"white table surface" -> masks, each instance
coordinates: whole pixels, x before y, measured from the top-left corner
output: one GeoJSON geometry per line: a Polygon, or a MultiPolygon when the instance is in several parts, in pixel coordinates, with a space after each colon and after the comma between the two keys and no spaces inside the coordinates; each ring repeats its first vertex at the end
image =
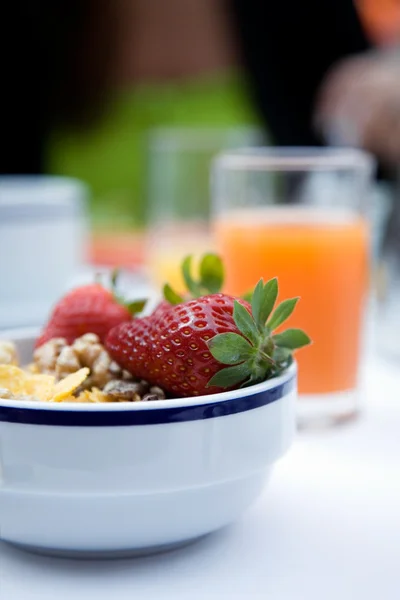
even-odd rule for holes
{"type": "Polygon", "coordinates": [[[374,361],[368,369],[365,412],[358,422],[327,431],[301,433],[287,456],[278,463],[270,484],[261,498],[240,522],[185,549],[154,557],[114,561],[79,561],[45,558],[22,552],[0,543],[0,600],[65,600],[102,599],[175,600],[239,599],[304,600],[393,600],[400,597],[400,375],[389,365],[374,361]]]}

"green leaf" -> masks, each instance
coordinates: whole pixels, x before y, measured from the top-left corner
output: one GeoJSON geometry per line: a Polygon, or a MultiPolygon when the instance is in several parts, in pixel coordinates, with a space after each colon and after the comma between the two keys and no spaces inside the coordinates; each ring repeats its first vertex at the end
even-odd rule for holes
{"type": "Polygon", "coordinates": [[[241,296],[242,299],[250,303],[250,304],[252,303],[253,295],[253,290],[252,290],[245,293],[241,296]]]}
{"type": "Polygon", "coordinates": [[[260,338],[260,334],[253,318],[249,313],[247,309],[239,302],[235,299],[234,304],[233,317],[236,325],[241,333],[251,342],[255,345],[257,345],[260,338]]]}
{"type": "Polygon", "coordinates": [[[182,303],[184,300],[182,296],[181,296],[173,290],[169,284],[165,284],[163,290],[163,295],[166,301],[167,300],[170,304],[174,305],[182,303]]]}
{"type": "Polygon", "coordinates": [[[268,372],[263,376],[265,377],[258,377],[254,374],[251,375],[245,380],[241,383],[240,388],[243,388],[248,387],[267,380],[271,377],[271,371],[268,372]]]}
{"type": "Polygon", "coordinates": [[[294,310],[294,309],[299,299],[298,297],[296,298],[288,299],[279,304],[272,315],[270,319],[267,323],[268,328],[272,331],[282,324],[283,322],[287,320],[294,310]]]}
{"type": "Polygon", "coordinates": [[[249,376],[240,384],[239,388],[242,389],[251,385],[252,385],[252,380],[251,376],[249,376]]]}
{"type": "Polygon", "coordinates": [[[273,360],[278,364],[284,363],[288,361],[292,356],[292,352],[289,348],[277,347],[276,347],[273,354],[273,360]]]}
{"type": "Polygon", "coordinates": [[[199,269],[200,279],[200,286],[206,290],[207,292],[212,294],[220,292],[224,279],[224,270],[221,258],[215,254],[210,253],[204,255],[200,263],[199,269]]]}
{"type": "Polygon", "coordinates": [[[252,303],[252,312],[254,320],[261,332],[263,327],[260,328],[260,314],[262,305],[263,297],[264,284],[262,279],[260,279],[255,288],[253,292],[252,303]]]}
{"type": "Polygon", "coordinates": [[[293,362],[292,354],[290,350],[286,348],[282,348],[276,347],[274,355],[275,363],[275,367],[271,372],[271,376],[278,376],[284,372],[293,362]]]}
{"type": "Polygon", "coordinates": [[[275,346],[273,341],[270,335],[268,335],[264,337],[264,338],[258,349],[258,350],[260,354],[263,358],[264,359],[270,362],[272,361],[272,356],[275,346]]]}
{"type": "Polygon", "coordinates": [[[306,333],[300,329],[289,329],[281,333],[274,335],[272,338],[276,346],[286,348],[293,350],[303,347],[311,343],[310,339],[306,333]]]}
{"type": "Polygon", "coordinates": [[[224,368],[217,372],[210,380],[207,384],[207,387],[215,386],[225,388],[232,387],[240,383],[244,380],[248,378],[250,374],[250,368],[247,362],[240,363],[241,364],[224,368]]]}
{"type": "Polygon", "coordinates": [[[233,332],[231,333],[226,333],[218,334],[210,340],[209,339],[208,346],[211,353],[215,359],[223,364],[234,365],[247,359],[255,353],[256,351],[252,345],[242,336],[233,332]]]}
{"type": "Polygon", "coordinates": [[[192,256],[190,255],[183,260],[181,268],[182,275],[188,290],[193,296],[193,297],[197,297],[201,296],[201,291],[199,286],[194,280],[191,275],[192,269],[192,256]]]}
{"type": "Polygon", "coordinates": [[[124,305],[127,308],[131,315],[134,315],[142,312],[148,300],[144,299],[140,299],[133,301],[129,302],[125,302],[124,305]]]}
{"type": "Polygon", "coordinates": [[[273,278],[266,283],[264,287],[262,297],[262,301],[259,313],[259,326],[264,327],[266,322],[270,315],[274,307],[278,294],[278,282],[277,278],[273,278]]]}

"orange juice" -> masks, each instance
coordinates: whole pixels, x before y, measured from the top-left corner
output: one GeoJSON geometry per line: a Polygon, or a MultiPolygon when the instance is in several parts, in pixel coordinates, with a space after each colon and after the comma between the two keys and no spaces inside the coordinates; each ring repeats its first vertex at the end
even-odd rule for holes
{"type": "Polygon", "coordinates": [[[299,353],[299,392],[305,394],[333,393],[354,389],[357,383],[360,343],[364,302],[366,297],[368,273],[368,225],[362,218],[348,212],[323,210],[305,207],[301,209],[286,207],[237,211],[217,220],[215,228],[216,240],[226,266],[227,274],[226,292],[234,294],[241,294],[253,288],[261,276],[266,280],[278,275],[281,299],[299,295],[301,299],[288,323],[292,327],[302,327],[313,339],[313,345],[299,353]]]}

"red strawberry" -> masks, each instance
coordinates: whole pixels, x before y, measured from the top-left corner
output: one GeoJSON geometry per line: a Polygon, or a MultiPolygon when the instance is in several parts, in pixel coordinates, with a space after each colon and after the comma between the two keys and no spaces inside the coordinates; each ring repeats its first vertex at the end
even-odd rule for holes
{"type": "Polygon", "coordinates": [[[106,347],[113,359],[134,376],[148,380],[151,384],[159,386],[174,396],[193,396],[219,392],[240,385],[250,385],[278,375],[291,364],[293,351],[310,343],[310,338],[300,329],[289,329],[277,334],[272,333],[292,314],[299,298],[293,298],[283,301],[274,309],[278,293],[278,284],[276,278],[265,283],[260,279],[252,295],[252,304],[220,293],[205,296],[165,308],[145,318],[122,324],[111,330],[106,339],[106,347]]]}
{"type": "Polygon", "coordinates": [[[163,315],[165,315],[166,312],[170,310],[173,305],[169,302],[166,300],[161,300],[158,305],[157,305],[153,311],[151,316],[155,317],[159,317],[163,315]]]}
{"type": "Polygon", "coordinates": [[[122,323],[131,321],[133,313],[138,310],[142,303],[127,305],[120,303],[113,293],[98,283],[94,283],[76,288],[65,295],[56,305],[45,328],[36,342],[35,347],[39,347],[51,338],[61,337],[66,339],[68,343],[72,343],[76,338],[86,333],[96,333],[103,342],[110,329],[122,323]]]}
{"type": "MultiPolygon", "coordinates": [[[[223,294],[213,294],[157,311],[148,317],[119,325],[110,332],[106,340],[106,348],[114,360],[133,375],[158,385],[168,392],[176,396],[186,396],[215,393],[224,389],[219,387],[207,388],[207,383],[221,368],[221,363],[213,357],[207,344],[209,340],[218,334],[238,331],[233,318],[234,298],[223,294]]],[[[252,307],[245,301],[239,301],[250,313],[252,307]]]]}

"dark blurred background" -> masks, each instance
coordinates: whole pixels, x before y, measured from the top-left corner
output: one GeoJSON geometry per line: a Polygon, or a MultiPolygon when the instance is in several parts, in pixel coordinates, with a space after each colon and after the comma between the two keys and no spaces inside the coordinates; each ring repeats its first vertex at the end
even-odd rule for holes
{"type": "MultiPolygon", "coordinates": [[[[379,161],[378,178],[393,186],[397,185],[397,166],[400,159],[400,66],[396,49],[400,33],[400,3],[396,0],[287,0],[283,2],[256,0],[104,0],[36,1],[3,2],[1,13],[1,98],[0,175],[62,175],[80,179],[90,187],[91,260],[102,263],[112,262],[139,263],[144,260],[140,232],[163,201],[161,197],[152,208],[152,189],[168,185],[154,180],[154,163],[158,164],[158,150],[148,142],[155,131],[181,132],[219,131],[220,139],[209,144],[209,154],[231,146],[255,145],[254,130],[260,143],[281,146],[354,145],[370,150],[379,161]]],[[[184,193],[184,203],[196,202],[184,193]]],[[[206,189],[208,182],[204,178],[199,185],[206,189]]],[[[170,196],[177,193],[170,183],[170,196]]]]}
{"type": "Polygon", "coordinates": [[[275,145],[315,145],[328,142],[315,127],[314,119],[318,96],[333,66],[348,58],[397,41],[400,19],[397,0],[359,0],[356,5],[350,0],[315,0],[276,2],[257,0],[77,0],[53,2],[20,0],[3,3],[1,14],[2,93],[1,98],[1,174],[25,174],[52,173],[72,175],[88,182],[93,190],[93,217],[99,223],[121,211],[127,214],[132,225],[142,224],[145,217],[145,157],[146,135],[151,128],[161,126],[198,126],[231,127],[256,124],[269,133],[275,145]]]}

